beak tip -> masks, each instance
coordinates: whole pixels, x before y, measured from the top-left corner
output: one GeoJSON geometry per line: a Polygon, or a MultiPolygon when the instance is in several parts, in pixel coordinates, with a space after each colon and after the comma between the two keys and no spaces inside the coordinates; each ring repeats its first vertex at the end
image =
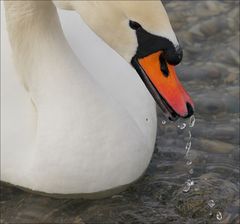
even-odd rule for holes
{"type": "Polygon", "coordinates": [[[194,109],[193,105],[188,102],[187,101],[186,105],[188,113],[187,114],[184,118],[188,118],[192,116],[194,113],[194,109]]]}

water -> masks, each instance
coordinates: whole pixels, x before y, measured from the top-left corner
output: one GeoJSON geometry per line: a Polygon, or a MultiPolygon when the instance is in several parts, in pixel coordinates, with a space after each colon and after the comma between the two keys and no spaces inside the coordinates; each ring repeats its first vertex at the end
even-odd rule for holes
{"type": "Polygon", "coordinates": [[[191,168],[189,171],[189,174],[193,174],[194,172],[193,168],[192,170],[191,168]]]}
{"type": "Polygon", "coordinates": [[[189,192],[191,188],[194,184],[194,181],[190,179],[188,179],[185,183],[185,184],[183,188],[183,192],[185,193],[189,192]]]}
{"type": "Polygon", "coordinates": [[[220,220],[218,221],[222,220],[223,216],[222,218],[222,214],[219,210],[216,215],[217,220],[220,220]]]}
{"type": "Polygon", "coordinates": [[[190,129],[189,131],[188,134],[189,132],[189,137],[188,138],[190,142],[192,135],[190,129]]]}
{"type": "MultiPolygon", "coordinates": [[[[187,142],[185,148],[186,152],[185,155],[186,160],[187,158],[186,164],[188,167],[192,165],[192,161],[189,158],[189,153],[192,145],[191,144],[192,137],[191,128],[193,128],[195,125],[196,120],[195,116],[191,116],[189,120],[188,128],[187,126],[186,123],[180,123],[177,127],[182,130],[186,128],[186,126],[188,129],[188,137],[187,142]]],[[[190,168],[188,171],[188,178],[186,182],[184,184],[182,191],[184,193],[189,193],[193,185],[195,184],[193,180],[191,179],[193,174],[194,174],[194,169],[190,167],[190,168]]],[[[216,204],[214,200],[212,200],[212,199],[208,201],[207,204],[210,208],[209,216],[211,217],[213,214],[213,209],[216,204]]],[[[223,217],[222,218],[222,213],[219,211],[217,211],[216,215],[216,219],[219,221],[221,221],[223,217]]],[[[195,191],[199,191],[199,187],[195,187],[195,191]]],[[[207,178],[204,179],[207,181],[207,178]]]]}
{"type": "Polygon", "coordinates": [[[188,133],[188,138],[185,148],[186,152],[185,154],[186,164],[189,168],[188,172],[190,175],[194,173],[194,172],[193,168],[190,167],[192,164],[192,162],[189,155],[192,144],[192,139],[191,128],[193,128],[195,124],[195,116],[191,116],[189,120],[188,133]]]}
{"type": "MultiPolygon", "coordinates": [[[[188,127],[187,127],[186,123],[182,123],[185,125],[186,125],[184,128],[186,127],[188,128],[188,136],[187,142],[185,148],[186,152],[185,154],[186,164],[189,168],[190,166],[189,171],[188,169],[189,178],[185,183],[183,188],[183,192],[186,193],[188,193],[193,185],[194,185],[194,181],[191,179],[191,175],[194,173],[193,168],[190,167],[192,164],[192,162],[189,157],[189,153],[191,148],[191,141],[192,137],[191,130],[190,128],[194,127],[195,121],[195,117],[193,116],[191,116],[189,120],[189,124],[188,127]]],[[[182,129],[180,125],[177,126],[181,129],[182,129]]]]}
{"type": "Polygon", "coordinates": [[[193,128],[195,124],[195,122],[196,120],[194,115],[190,117],[189,126],[191,128],[193,128]]]}
{"type": "Polygon", "coordinates": [[[188,142],[187,143],[185,147],[186,151],[186,155],[187,157],[191,148],[191,141],[190,141],[188,142]]]}
{"type": "Polygon", "coordinates": [[[209,207],[212,208],[216,205],[215,204],[214,200],[209,200],[208,203],[209,207]]]}
{"type": "Polygon", "coordinates": [[[182,122],[184,123],[179,124],[177,127],[182,130],[186,128],[187,124],[186,126],[186,123],[182,122]]]}
{"type": "MultiPolygon", "coordinates": [[[[101,200],[84,200],[54,199],[25,192],[13,187],[1,185],[1,222],[16,223],[101,223],[107,224],[134,223],[169,224],[190,223],[221,223],[234,224],[239,222],[239,113],[239,34],[238,30],[239,20],[239,9],[237,1],[167,1],[166,6],[171,22],[184,50],[184,58],[182,64],[176,67],[178,76],[194,100],[196,111],[196,122],[194,127],[190,128],[191,136],[187,127],[180,129],[170,122],[162,123],[165,119],[158,110],[159,125],[155,150],[151,163],[144,177],[128,189],[117,196],[101,200]],[[182,191],[188,179],[195,181],[187,193],[182,191]],[[187,159],[185,145],[191,138],[191,147],[187,159]],[[211,199],[216,205],[212,208],[208,204],[211,199]],[[193,169],[193,174],[188,172],[193,169]]],[[[185,121],[188,127],[190,122],[185,121]]]]}

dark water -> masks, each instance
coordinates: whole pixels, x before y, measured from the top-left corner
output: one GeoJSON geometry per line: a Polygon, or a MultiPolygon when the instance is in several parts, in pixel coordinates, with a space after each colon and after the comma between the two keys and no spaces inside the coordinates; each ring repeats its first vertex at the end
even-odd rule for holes
{"type": "Polygon", "coordinates": [[[239,5],[238,1],[173,1],[165,3],[171,22],[184,49],[184,59],[181,65],[177,67],[179,76],[195,101],[196,109],[196,124],[192,131],[192,146],[189,154],[192,162],[190,166],[186,166],[185,147],[189,131],[177,129],[175,125],[169,123],[162,125],[163,118],[159,110],[159,127],[155,151],[153,158],[145,176],[126,191],[107,199],[94,201],[86,200],[53,199],[28,193],[12,187],[1,185],[1,223],[116,223],[120,224],[131,223],[144,223],[148,224],[157,223],[200,223],[240,223],[239,212],[239,5]],[[184,182],[190,177],[195,183],[188,192],[183,193],[184,182]],[[219,210],[223,216],[219,221],[216,216],[219,210]],[[211,208],[208,204],[211,199],[216,204],[211,208]],[[193,173],[189,174],[191,168],[193,173]]]}

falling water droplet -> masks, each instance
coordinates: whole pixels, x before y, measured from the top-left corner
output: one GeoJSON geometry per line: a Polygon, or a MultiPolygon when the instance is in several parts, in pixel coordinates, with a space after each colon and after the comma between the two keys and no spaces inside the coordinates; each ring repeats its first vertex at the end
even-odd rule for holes
{"type": "Polygon", "coordinates": [[[189,129],[189,141],[191,140],[192,134],[191,136],[191,131],[189,129]]]}
{"type": "Polygon", "coordinates": [[[211,208],[212,208],[216,205],[215,204],[214,200],[209,200],[208,202],[208,206],[211,208]]]}
{"type": "Polygon", "coordinates": [[[186,128],[187,124],[186,126],[186,123],[180,123],[182,124],[178,124],[177,127],[182,130],[186,128]]]}
{"type": "MultiPolygon", "coordinates": [[[[191,140],[192,136],[191,131],[188,127],[188,140],[185,147],[186,151],[185,158],[186,156],[186,164],[187,166],[191,166],[192,165],[192,161],[190,160],[189,155],[188,155],[191,148],[191,140]]],[[[189,179],[185,182],[185,184],[182,191],[185,193],[189,192],[191,188],[195,184],[193,180],[189,179]]],[[[195,123],[195,118],[193,115],[190,119],[189,123],[189,127],[193,127],[195,123]]],[[[181,123],[177,125],[178,128],[182,130],[186,128],[187,124],[185,123],[181,123]]],[[[194,173],[194,172],[193,168],[189,167],[190,168],[192,168],[188,171],[190,175],[194,173]]],[[[196,191],[200,190],[199,189],[199,188],[195,186],[194,189],[196,191]]]]}
{"type": "Polygon", "coordinates": [[[194,115],[190,117],[189,126],[190,128],[194,127],[195,123],[196,120],[194,115]]]}
{"type": "Polygon", "coordinates": [[[185,183],[185,185],[183,189],[184,194],[185,193],[190,192],[188,191],[192,188],[190,187],[194,185],[194,181],[190,179],[188,179],[185,183]]]}
{"type": "Polygon", "coordinates": [[[192,170],[191,168],[189,171],[189,174],[193,174],[194,172],[193,168],[192,170]]]}
{"type": "Polygon", "coordinates": [[[213,214],[211,210],[209,213],[209,216],[212,216],[213,214]]]}
{"type": "Polygon", "coordinates": [[[186,151],[186,157],[187,157],[191,148],[191,141],[190,141],[188,142],[187,143],[185,147],[186,151]]]}
{"type": "Polygon", "coordinates": [[[166,124],[166,120],[163,120],[162,123],[162,125],[165,125],[166,124]]]}
{"type": "Polygon", "coordinates": [[[194,181],[192,180],[188,180],[190,185],[193,186],[194,185],[194,181]]]}
{"type": "Polygon", "coordinates": [[[189,142],[187,142],[185,149],[189,151],[191,147],[191,141],[189,142]]]}
{"type": "Polygon", "coordinates": [[[220,220],[218,221],[222,220],[223,216],[222,218],[222,214],[219,210],[216,215],[217,220],[220,220]]]}
{"type": "Polygon", "coordinates": [[[184,194],[185,193],[189,192],[189,191],[191,187],[190,185],[186,184],[183,189],[184,194]]]}

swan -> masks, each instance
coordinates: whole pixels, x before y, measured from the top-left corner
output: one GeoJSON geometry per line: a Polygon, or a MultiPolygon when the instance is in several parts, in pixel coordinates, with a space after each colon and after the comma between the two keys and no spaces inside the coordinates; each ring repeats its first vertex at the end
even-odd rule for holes
{"type": "Polygon", "coordinates": [[[117,2],[95,1],[5,1],[1,19],[2,31],[1,48],[3,52],[1,74],[1,121],[1,181],[29,190],[50,195],[91,197],[89,195],[108,195],[122,190],[143,175],[150,161],[154,147],[156,135],[156,110],[154,98],[167,117],[172,120],[182,117],[186,118],[192,115],[194,106],[190,97],[178,81],[173,67],[181,61],[182,52],[161,2],[149,1],[121,1],[117,2]],[[95,42],[91,40],[81,46],[73,33],[78,29],[70,20],[65,22],[65,38],[58,16],[56,7],[63,9],[76,11],[90,28],[89,32],[102,49],[107,49],[101,58],[94,56],[94,50],[90,55],[88,51],[95,42]]]}

